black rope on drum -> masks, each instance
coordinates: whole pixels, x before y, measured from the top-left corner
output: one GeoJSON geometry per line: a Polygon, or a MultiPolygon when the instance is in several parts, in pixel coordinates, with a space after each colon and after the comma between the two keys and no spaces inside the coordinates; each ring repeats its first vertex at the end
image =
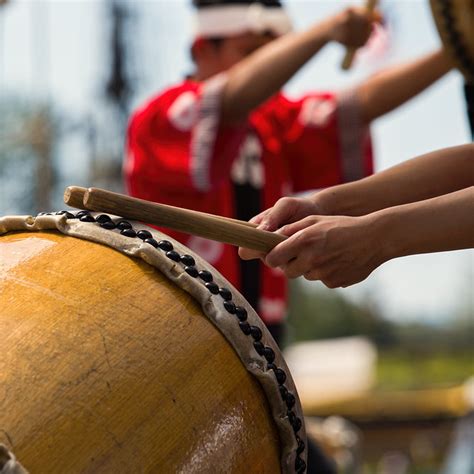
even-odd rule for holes
{"type": "Polygon", "coordinates": [[[165,252],[166,257],[175,262],[182,264],[186,273],[192,277],[200,280],[211,294],[221,296],[224,309],[231,315],[235,317],[240,329],[244,335],[252,337],[253,346],[257,354],[265,360],[267,371],[272,371],[278,384],[281,397],[287,408],[287,418],[293,430],[297,444],[295,466],[295,472],[301,474],[306,471],[306,462],[300,457],[306,448],[304,441],[297,435],[302,426],[302,421],[293,410],[296,403],[295,395],[289,391],[285,384],[287,376],[283,369],[274,364],[275,354],[272,348],[263,344],[262,340],[263,332],[259,327],[249,324],[247,310],[243,307],[237,305],[232,301],[233,297],[231,291],[227,288],[217,286],[210,271],[197,269],[195,259],[190,255],[181,255],[175,251],[171,242],[165,240],[157,241],[149,231],[144,229],[135,231],[129,222],[122,219],[115,223],[110,216],[103,214],[93,217],[89,211],[83,210],[74,214],[68,211],[61,211],[53,213],[39,213],[38,216],[49,215],[66,215],[66,219],[78,219],[82,222],[96,223],[101,227],[107,230],[117,230],[123,235],[130,238],[138,238],[158,250],[165,252]]]}
{"type": "Polygon", "coordinates": [[[474,62],[470,56],[467,48],[459,31],[457,30],[455,18],[453,14],[453,6],[451,0],[439,0],[441,16],[442,16],[447,35],[452,45],[458,59],[465,70],[474,78],[474,62]]]}

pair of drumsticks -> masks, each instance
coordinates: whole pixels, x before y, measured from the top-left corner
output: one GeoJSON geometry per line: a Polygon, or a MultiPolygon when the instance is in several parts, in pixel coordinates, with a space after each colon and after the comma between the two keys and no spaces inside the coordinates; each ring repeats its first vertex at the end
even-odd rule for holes
{"type": "Polygon", "coordinates": [[[97,188],[86,188],[75,186],[71,186],[65,189],[64,202],[71,207],[93,211],[109,213],[129,219],[137,220],[145,223],[165,227],[186,233],[222,242],[267,253],[286,238],[282,235],[257,229],[255,224],[235,219],[152,202],[97,188]]]}

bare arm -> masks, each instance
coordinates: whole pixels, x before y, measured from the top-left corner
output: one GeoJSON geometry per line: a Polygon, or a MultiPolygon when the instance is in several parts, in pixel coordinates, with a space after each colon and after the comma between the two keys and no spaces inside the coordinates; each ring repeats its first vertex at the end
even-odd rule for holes
{"type": "Polygon", "coordinates": [[[222,102],[222,122],[234,122],[244,119],[248,113],[275,93],[310,59],[323,47],[330,41],[337,41],[344,45],[359,47],[366,42],[370,34],[372,17],[364,8],[350,8],[315,25],[306,31],[289,34],[275,40],[261,48],[234,66],[229,70],[227,83],[223,93],[222,102]]]}
{"type": "Polygon", "coordinates": [[[308,280],[320,280],[330,288],[350,286],[363,280],[376,268],[388,260],[406,255],[462,249],[474,247],[474,186],[465,189],[430,199],[385,209],[360,217],[334,216],[311,216],[282,228],[280,232],[289,237],[270,252],[263,260],[268,266],[281,268],[290,279],[303,275],[308,280]]]}
{"type": "Polygon", "coordinates": [[[363,215],[381,209],[397,205],[423,200],[462,189],[474,184],[474,144],[469,144],[435,151],[407,161],[358,181],[328,188],[313,195],[313,200],[324,214],[339,215],[363,215]]]}
{"type": "MultiPolygon", "coordinates": [[[[252,221],[259,224],[259,228],[270,231],[274,231],[289,224],[294,225],[319,216],[366,216],[386,208],[388,213],[391,207],[420,202],[466,189],[474,184],[474,143],[436,151],[405,162],[361,180],[328,188],[307,197],[286,197],[281,199],[272,207],[255,217],[252,221]]],[[[249,259],[263,257],[260,253],[246,249],[239,249],[242,258],[249,259]]]]}
{"type": "Polygon", "coordinates": [[[383,261],[402,256],[423,253],[462,249],[474,247],[474,186],[471,187],[430,199],[385,209],[371,215],[378,228],[378,232],[381,238],[379,242],[383,249],[383,261]]]}
{"type": "Polygon", "coordinates": [[[453,65],[452,61],[442,49],[412,62],[389,68],[374,75],[361,84],[356,91],[360,105],[360,111],[362,120],[367,123],[382,115],[391,111],[404,103],[424,90],[452,69],[453,65]]]}

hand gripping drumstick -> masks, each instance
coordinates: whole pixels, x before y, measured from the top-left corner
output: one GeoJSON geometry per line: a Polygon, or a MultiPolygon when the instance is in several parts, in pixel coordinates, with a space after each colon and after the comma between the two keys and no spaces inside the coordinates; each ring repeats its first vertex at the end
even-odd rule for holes
{"type": "MultiPolygon", "coordinates": [[[[348,70],[351,66],[358,48],[352,47],[351,48],[347,48],[341,67],[344,70],[348,70]]],[[[366,6],[367,12],[372,13],[373,12],[377,4],[378,0],[367,0],[366,6]]]]}
{"type": "Polygon", "coordinates": [[[73,207],[100,212],[106,212],[150,224],[166,227],[186,233],[226,243],[267,253],[287,237],[278,234],[257,229],[255,224],[230,218],[162,204],[155,203],[96,188],[83,188],[75,186],[71,186],[65,189],[64,202],[73,207]]]}

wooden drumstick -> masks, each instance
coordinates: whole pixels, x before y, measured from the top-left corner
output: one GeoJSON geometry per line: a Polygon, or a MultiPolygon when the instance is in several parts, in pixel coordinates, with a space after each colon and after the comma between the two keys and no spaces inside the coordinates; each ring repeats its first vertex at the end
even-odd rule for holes
{"type": "Polygon", "coordinates": [[[82,209],[86,209],[83,202],[84,195],[87,189],[83,187],[75,186],[70,186],[65,190],[64,197],[64,202],[68,205],[75,208],[82,209]]]}
{"type": "Polygon", "coordinates": [[[278,234],[257,229],[255,224],[238,220],[162,204],[155,203],[96,188],[85,189],[72,186],[67,188],[64,194],[64,200],[66,204],[75,206],[71,203],[78,203],[82,195],[83,201],[82,208],[94,211],[105,212],[150,224],[166,227],[186,233],[210,239],[267,253],[287,237],[278,234]]]}
{"type": "MultiPolygon", "coordinates": [[[[84,205],[84,196],[87,190],[87,188],[76,186],[70,186],[65,189],[63,198],[65,203],[71,207],[87,210],[92,210],[84,205]]],[[[212,214],[201,212],[198,213],[201,214],[219,218],[224,220],[253,228],[257,228],[258,224],[231,218],[223,216],[219,216],[212,214]]],[[[172,205],[167,207],[173,207],[172,205]]]]}
{"type": "MultiPolygon", "coordinates": [[[[352,47],[348,48],[347,48],[341,67],[344,70],[349,70],[352,65],[356,53],[358,48],[352,47]]],[[[367,12],[372,13],[373,12],[377,4],[378,0],[367,0],[366,6],[367,12]]]]}

